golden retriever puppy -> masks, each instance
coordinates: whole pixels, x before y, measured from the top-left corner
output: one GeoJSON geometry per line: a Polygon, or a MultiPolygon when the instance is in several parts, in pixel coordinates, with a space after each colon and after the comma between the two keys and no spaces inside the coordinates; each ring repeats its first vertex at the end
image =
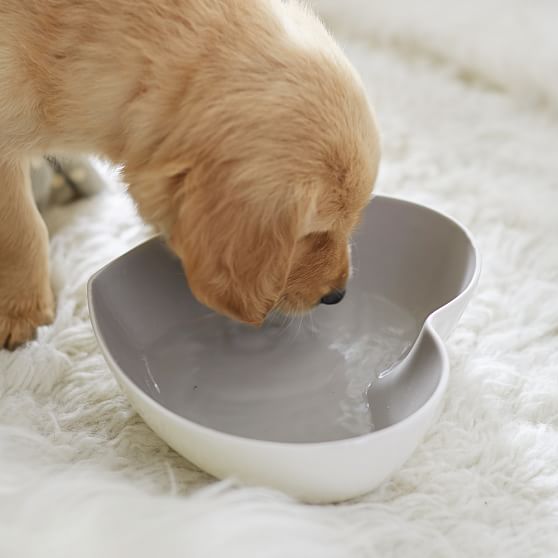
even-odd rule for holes
{"type": "Polygon", "coordinates": [[[249,324],[260,324],[272,309],[302,313],[320,302],[335,303],[342,298],[349,272],[348,239],[372,193],[380,151],[375,121],[358,76],[318,20],[300,3],[272,0],[0,0],[0,299],[0,346],[13,347],[31,338],[36,327],[53,319],[53,297],[49,286],[47,233],[33,202],[29,181],[29,158],[47,152],[95,152],[123,165],[125,179],[142,216],[163,232],[181,261],[194,295],[214,310],[249,324]]]}

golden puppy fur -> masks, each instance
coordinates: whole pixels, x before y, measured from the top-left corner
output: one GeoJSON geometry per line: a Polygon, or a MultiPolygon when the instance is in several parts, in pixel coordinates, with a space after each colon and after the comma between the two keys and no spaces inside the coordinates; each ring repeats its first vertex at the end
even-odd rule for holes
{"type": "Polygon", "coordinates": [[[299,3],[276,0],[0,0],[0,293],[0,346],[12,347],[30,338],[37,326],[53,319],[53,302],[48,275],[48,237],[30,193],[28,158],[47,152],[94,152],[123,165],[125,179],[143,217],[164,232],[183,265],[194,294],[211,308],[242,321],[258,325],[274,307],[288,312],[308,310],[331,290],[343,288],[349,274],[348,238],[370,196],[377,171],[379,150],[375,123],[359,78],[317,19],[299,3]]]}

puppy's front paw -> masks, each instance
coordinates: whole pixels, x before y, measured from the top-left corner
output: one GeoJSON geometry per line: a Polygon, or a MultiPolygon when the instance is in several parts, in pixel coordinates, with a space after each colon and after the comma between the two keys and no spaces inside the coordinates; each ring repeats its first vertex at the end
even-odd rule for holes
{"type": "Polygon", "coordinates": [[[51,323],[54,317],[54,302],[52,294],[49,288],[48,292],[39,299],[32,302],[26,301],[22,301],[10,306],[9,310],[5,310],[0,307],[0,348],[5,348],[12,350],[26,342],[34,338],[37,327],[51,323]]]}

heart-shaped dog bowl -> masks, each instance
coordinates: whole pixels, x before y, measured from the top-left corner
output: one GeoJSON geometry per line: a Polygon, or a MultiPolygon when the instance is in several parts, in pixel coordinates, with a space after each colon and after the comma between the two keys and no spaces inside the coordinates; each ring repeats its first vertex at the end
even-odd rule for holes
{"type": "Polygon", "coordinates": [[[377,195],[367,209],[364,222],[354,238],[353,259],[355,270],[344,301],[337,306],[321,307],[304,319],[287,324],[274,320],[260,329],[239,325],[208,310],[192,297],[179,263],[158,237],[150,240],[110,263],[91,278],[88,291],[91,319],[102,352],[125,393],[144,420],[177,451],[213,475],[277,488],[310,502],[333,502],[351,498],[373,489],[408,459],[433,421],[448,380],[449,369],[443,339],[450,333],[471,297],[479,275],[479,256],[469,233],[455,221],[436,211],[405,201],[377,195]]]}

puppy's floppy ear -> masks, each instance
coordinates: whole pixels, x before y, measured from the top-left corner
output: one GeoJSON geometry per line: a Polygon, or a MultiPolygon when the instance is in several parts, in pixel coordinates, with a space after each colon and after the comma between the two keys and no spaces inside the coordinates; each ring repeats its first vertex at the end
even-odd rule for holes
{"type": "MultiPolygon", "coordinates": [[[[240,186],[224,186],[214,183],[205,186],[186,187],[178,217],[172,229],[170,241],[172,247],[181,259],[192,291],[198,300],[213,309],[237,320],[259,326],[277,303],[286,285],[295,246],[307,219],[309,204],[306,200],[283,194],[272,196],[265,196],[265,189],[247,189],[240,186]]],[[[195,176],[191,172],[187,181],[195,176]]]]}

